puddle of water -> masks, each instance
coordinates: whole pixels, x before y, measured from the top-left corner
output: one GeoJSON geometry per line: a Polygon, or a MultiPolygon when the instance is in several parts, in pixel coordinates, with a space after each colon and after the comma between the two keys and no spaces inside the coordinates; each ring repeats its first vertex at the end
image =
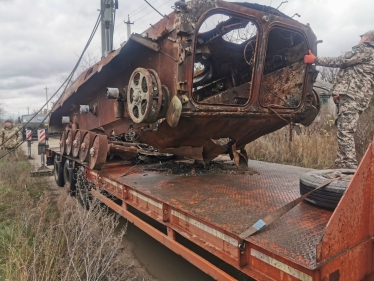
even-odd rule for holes
{"type": "Polygon", "coordinates": [[[125,235],[125,239],[133,244],[133,253],[139,261],[152,276],[162,281],[188,281],[192,280],[207,281],[215,280],[163,245],[129,222],[127,232],[125,235]]]}

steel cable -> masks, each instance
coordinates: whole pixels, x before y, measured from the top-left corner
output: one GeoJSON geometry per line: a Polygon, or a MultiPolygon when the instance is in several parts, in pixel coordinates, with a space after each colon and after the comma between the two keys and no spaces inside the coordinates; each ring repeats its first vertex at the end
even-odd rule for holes
{"type": "MultiPolygon", "coordinates": [[[[1,147],[11,139],[18,133],[24,129],[31,121],[52,99],[60,90],[65,84],[65,87],[62,93],[64,93],[68,86],[72,78],[82,59],[84,54],[91,42],[97,30],[104,11],[101,11],[97,19],[93,29],[89,38],[78,60],[70,74],[58,89],[49,99],[30,119],[27,123],[20,128],[10,137],[2,143],[0,144],[0,148],[1,147]]],[[[3,158],[7,155],[15,150],[27,140],[24,140],[21,142],[15,147],[0,157],[1,160],[3,158]]],[[[44,123],[44,121],[48,118],[49,114],[46,115],[46,116],[33,131],[33,133],[35,133],[40,125],[44,123]]],[[[56,103],[57,103],[59,99],[58,99],[56,103]]]]}

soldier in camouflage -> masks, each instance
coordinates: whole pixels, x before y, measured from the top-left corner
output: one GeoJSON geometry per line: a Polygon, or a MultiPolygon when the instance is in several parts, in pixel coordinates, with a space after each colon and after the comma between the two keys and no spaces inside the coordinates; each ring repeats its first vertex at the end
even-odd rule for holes
{"type": "Polygon", "coordinates": [[[362,35],[359,44],[351,49],[353,50],[344,55],[337,57],[315,57],[309,50],[309,55],[305,55],[304,62],[310,64],[314,63],[321,66],[340,68],[336,78],[336,81],[332,89],[332,95],[339,97],[339,110],[337,122],[337,138],[339,147],[335,164],[337,167],[357,169],[357,164],[354,138],[354,134],[356,130],[358,118],[363,111],[368,107],[372,97],[374,88],[374,29],[362,35]]]}
{"type": "Polygon", "coordinates": [[[9,155],[8,159],[18,160],[18,156],[17,149],[15,149],[22,139],[22,135],[21,132],[19,132],[18,128],[12,126],[12,122],[10,120],[6,120],[5,123],[5,127],[2,129],[0,137],[0,150],[4,150],[5,148],[6,153],[10,151],[13,151],[7,155],[9,155]]]}

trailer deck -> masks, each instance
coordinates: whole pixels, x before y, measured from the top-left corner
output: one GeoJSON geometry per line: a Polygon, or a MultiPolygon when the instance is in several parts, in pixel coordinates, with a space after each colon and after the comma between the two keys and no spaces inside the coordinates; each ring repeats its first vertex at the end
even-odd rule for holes
{"type": "Polygon", "coordinates": [[[335,211],[319,208],[307,202],[302,202],[271,225],[245,240],[245,248],[238,247],[240,234],[266,215],[299,197],[299,176],[311,169],[254,161],[249,161],[249,167],[258,173],[249,175],[235,174],[176,175],[157,172],[148,169],[146,164],[135,167],[118,162],[108,162],[100,172],[85,167],[87,179],[97,186],[91,192],[111,208],[125,217],[159,241],[182,256],[217,280],[235,280],[230,275],[179,243],[176,238],[177,233],[249,276],[257,280],[322,280],[327,281],[350,280],[370,280],[369,274],[373,272],[373,185],[373,143],[369,149],[350,185],[335,211]],[[164,232],[156,229],[129,210],[129,205],[166,227],[164,232]],[[107,196],[109,194],[121,200],[120,204],[107,196]]]}

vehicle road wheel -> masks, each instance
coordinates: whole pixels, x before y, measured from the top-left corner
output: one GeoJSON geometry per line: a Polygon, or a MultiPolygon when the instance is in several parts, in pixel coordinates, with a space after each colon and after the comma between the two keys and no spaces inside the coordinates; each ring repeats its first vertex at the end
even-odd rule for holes
{"type": "Polygon", "coordinates": [[[335,209],[344,193],[350,181],[354,174],[355,170],[349,169],[333,169],[327,170],[312,171],[304,174],[300,176],[300,194],[303,195],[313,190],[321,184],[328,179],[334,178],[340,175],[341,179],[333,182],[326,186],[316,191],[306,198],[307,201],[318,206],[331,209],[335,209]]]}
{"type": "Polygon", "coordinates": [[[56,155],[54,159],[54,175],[56,183],[58,186],[63,187],[64,185],[64,184],[63,165],[61,160],[61,156],[57,154],[56,155]]]}

